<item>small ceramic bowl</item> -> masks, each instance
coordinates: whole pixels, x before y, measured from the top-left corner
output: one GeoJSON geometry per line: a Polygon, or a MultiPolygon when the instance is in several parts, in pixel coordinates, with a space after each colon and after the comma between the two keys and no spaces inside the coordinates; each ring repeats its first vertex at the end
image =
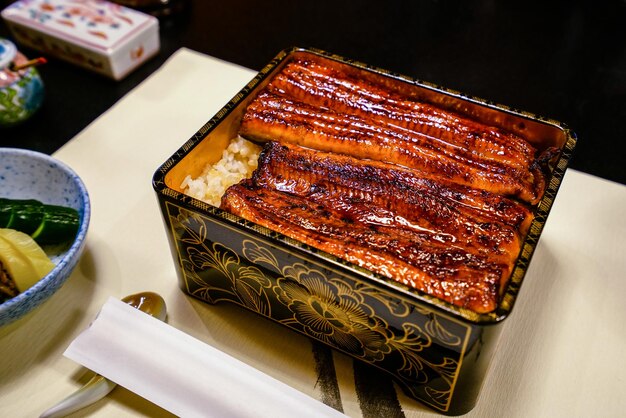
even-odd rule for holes
{"type": "Polygon", "coordinates": [[[48,155],[28,150],[9,148],[0,148],[0,197],[14,199],[35,199],[47,204],[60,205],[74,208],[79,212],[80,220],[79,229],[74,241],[71,245],[49,255],[56,266],[53,270],[33,286],[19,295],[0,304],[0,327],[16,320],[40,305],[58,290],[74,269],[84,248],[91,213],[89,196],[85,185],[76,173],[63,163],[48,155]]]}

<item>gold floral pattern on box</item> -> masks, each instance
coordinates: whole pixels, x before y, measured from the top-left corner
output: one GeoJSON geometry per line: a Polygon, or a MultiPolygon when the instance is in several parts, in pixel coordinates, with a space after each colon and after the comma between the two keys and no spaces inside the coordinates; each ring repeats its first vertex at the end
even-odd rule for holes
{"type": "Polygon", "coordinates": [[[374,285],[331,270],[312,261],[304,263],[302,257],[294,257],[291,264],[283,261],[288,257],[284,249],[274,247],[267,241],[245,234],[238,230],[169,203],[167,209],[187,293],[210,303],[225,301],[236,303],[350,355],[391,373],[398,382],[415,397],[442,411],[446,411],[449,406],[470,334],[469,326],[450,319],[434,311],[411,303],[382,291],[374,285]],[[214,241],[215,237],[237,237],[231,244],[214,241]]]}

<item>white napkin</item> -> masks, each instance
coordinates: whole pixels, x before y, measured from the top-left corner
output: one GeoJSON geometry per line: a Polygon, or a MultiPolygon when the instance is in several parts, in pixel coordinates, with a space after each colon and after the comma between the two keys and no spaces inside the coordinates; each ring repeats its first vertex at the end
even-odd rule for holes
{"type": "Polygon", "coordinates": [[[110,298],[91,325],[72,342],[65,352],[65,356],[179,416],[186,417],[299,417],[345,417],[345,415],[242,362],[114,298],[110,298]]]}

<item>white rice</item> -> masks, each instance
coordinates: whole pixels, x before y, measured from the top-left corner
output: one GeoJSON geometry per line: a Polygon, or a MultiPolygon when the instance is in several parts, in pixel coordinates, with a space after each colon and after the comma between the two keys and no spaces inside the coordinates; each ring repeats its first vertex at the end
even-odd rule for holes
{"type": "Polygon", "coordinates": [[[257,167],[261,147],[239,136],[232,139],[228,147],[223,152],[221,160],[214,164],[208,164],[199,177],[193,178],[188,175],[182,182],[181,187],[184,193],[198,199],[215,206],[219,207],[222,196],[228,187],[241,181],[242,179],[250,177],[252,173],[257,167]]]}

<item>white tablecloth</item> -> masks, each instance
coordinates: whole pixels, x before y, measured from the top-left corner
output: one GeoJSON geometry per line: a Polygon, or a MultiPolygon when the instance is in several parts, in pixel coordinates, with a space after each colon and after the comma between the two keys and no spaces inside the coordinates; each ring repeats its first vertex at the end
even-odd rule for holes
{"type": "MultiPolygon", "coordinates": [[[[85,252],[75,272],[61,290],[44,305],[21,320],[0,329],[0,417],[33,417],[76,389],[89,377],[91,373],[61,355],[67,346],[88,325],[109,296],[119,297],[147,290],[162,294],[168,304],[168,323],[311,396],[321,398],[309,340],[230,304],[209,306],[185,296],[179,288],[156,197],[151,185],[152,173],[256,74],[250,70],[184,49],[178,52],[160,69],[58,151],[54,156],[71,166],[83,179],[91,195],[93,214],[85,252]]],[[[624,186],[569,169],[551,213],[513,313],[506,322],[500,344],[476,408],[467,416],[488,417],[609,417],[626,415],[626,194],[624,186]]],[[[102,400],[75,416],[113,417],[124,416],[167,416],[167,412],[120,387],[102,400]]],[[[344,412],[351,417],[364,416],[356,394],[351,359],[333,352],[344,412]]],[[[398,392],[398,398],[407,417],[433,416],[434,412],[398,392]]]]}

